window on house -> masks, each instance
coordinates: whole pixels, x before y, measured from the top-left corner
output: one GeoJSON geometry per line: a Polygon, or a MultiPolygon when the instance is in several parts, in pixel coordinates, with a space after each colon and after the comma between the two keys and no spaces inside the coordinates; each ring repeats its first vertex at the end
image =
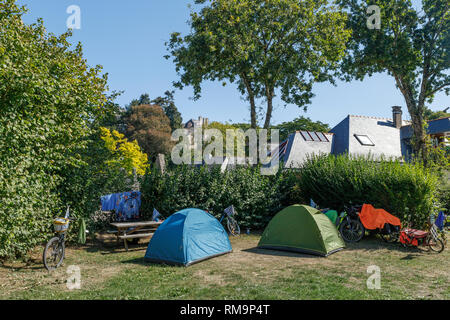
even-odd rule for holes
{"type": "Polygon", "coordinates": [[[310,134],[306,131],[301,131],[301,134],[303,138],[307,141],[313,141],[313,139],[310,134]]]}
{"type": "Polygon", "coordinates": [[[325,142],[329,142],[329,141],[323,133],[319,132],[300,131],[301,134],[305,141],[325,142]]]}
{"type": "Polygon", "coordinates": [[[309,132],[312,137],[314,141],[319,142],[321,142],[321,139],[319,137],[316,133],[317,132],[309,132]]]}
{"type": "Polygon", "coordinates": [[[356,139],[362,144],[360,145],[369,146],[375,146],[375,145],[370,138],[366,135],[359,135],[355,134],[356,139]]]}
{"type": "Polygon", "coordinates": [[[324,134],[321,132],[316,132],[316,133],[321,141],[324,142],[329,142],[329,141],[325,135],[326,134],[324,134]]]}

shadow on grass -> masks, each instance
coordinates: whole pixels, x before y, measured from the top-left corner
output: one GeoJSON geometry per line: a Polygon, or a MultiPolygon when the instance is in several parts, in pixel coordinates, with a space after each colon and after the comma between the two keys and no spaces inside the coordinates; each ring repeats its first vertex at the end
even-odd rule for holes
{"type": "Polygon", "coordinates": [[[411,246],[405,247],[399,242],[393,243],[387,243],[376,237],[370,237],[364,238],[358,243],[346,243],[345,251],[357,251],[374,252],[378,250],[386,249],[392,251],[405,254],[400,260],[406,261],[415,259],[420,258],[427,254],[427,251],[420,248],[411,246]]]}
{"type": "Polygon", "coordinates": [[[42,260],[33,259],[27,262],[22,262],[22,265],[11,265],[5,262],[4,264],[0,264],[0,267],[8,270],[15,271],[34,270],[45,270],[42,260]]]}
{"type": "Polygon", "coordinates": [[[350,250],[350,251],[354,250],[361,251],[375,251],[385,249],[398,251],[407,253],[412,251],[410,249],[402,246],[399,242],[393,243],[388,243],[374,236],[368,236],[363,238],[360,242],[354,243],[350,243],[346,242],[345,250],[350,250]]]}
{"type": "Polygon", "coordinates": [[[411,260],[421,257],[421,255],[417,253],[415,254],[409,254],[400,259],[401,260],[411,260]]]}
{"type": "Polygon", "coordinates": [[[94,253],[99,253],[103,255],[112,254],[116,254],[130,252],[134,252],[141,251],[146,249],[149,243],[128,244],[128,251],[124,248],[123,242],[119,243],[109,243],[107,244],[97,241],[89,245],[84,248],[87,252],[94,253]]]}
{"type": "Polygon", "coordinates": [[[178,264],[173,264],[161,263],[146,261],[144,257],[139,257],[141,258],[136,258],[128,260],[121,261],[121,263],[128,264],[135,264],[143,266],[147,266],[157,268],[161,268],[161,269],[169,267],[174,268],[185,268],[185,266],[178,264]]]}
{"type": "MultiPolygon", "coordinates": [[[[424,251],[419,249],[415,247],[406,247],[406,248],[399,243],[387,243],[375,237],[368,237],[363,239],[357,243],[346,243],[346,247],[342,251],[353,251],[374,252],[385,249],[407,254],[403,257],[399,260],[410,260],[414,259],[419,258],[423,255],[424,251]]],[[[252,247],[254,248],[245,249],[241,251],[257,254],[286,257],[311,258],[316,258],[321,256],[318,255],[309,254],[290,251],[277,250],[271,249],[264,249],[256,247],[252,247]]]]}
{"type": "Polygon", "coordinates": [[[312,255],[306,254],[290,251],[276,250],[268,249],[264,249],[256,247],[252,247],[254,248],[245,249],[241,251],[257,254],[268,255],[272,256],[287,257],[308,258],[317,258],[321,256],[316,255],[312,255]]]}

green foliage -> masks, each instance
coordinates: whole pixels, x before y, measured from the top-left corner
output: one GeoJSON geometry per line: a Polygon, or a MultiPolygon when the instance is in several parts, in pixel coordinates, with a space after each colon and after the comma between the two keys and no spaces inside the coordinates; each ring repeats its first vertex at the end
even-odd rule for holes
{"type": "Polygon", "coordinates": [[[443,137],[443,142],[439,142],[439,138],[433,138],[428,135],[424,139],[425,144],[425,148],[412,156],[412,162],[423,164],[433,170],[438,174],[443,175],[450,170],[450,148],[444,143],[448,143],[449,139],[448,137],[443,137]]]}
{"type": "Polygon", "coordinates": [[[446,110],[438,111],[433,111],[430,109],[429,108],[425,107],[424,112],[424,119],[427,120],[434,120],[447,117],[450,117],[450,113],[446,112],[450,109],[448,108],[444,109],[446,110]]]}
{"type": "MultiPolygon", "coordinates": [[[[163,108],[165,115],[169,118],[172,131],[182,127],[182,117],[175,104],[174,97],[174,91],[169,91],[167,90],[164,94],[164,96],[160,96],[152,100],[151,101],[150,95],[146,93],[141,95],[139,99],[133,99],[130,104],[126,106],[127,111],[123,115],[121,120],[125,120],[129,116],[132,111],[132,106],[148,105],[155,104],[163,108]]],[[[125,122],[125,127],[127,125],[125,122]]]]}
{"type": "Polygon", "coordinates": [[[133,99],[128,106],[125,107],[129,110],[134,106],[145,105],[149,105],[151,104],[151,100],[149,95],[148,93],[144,93],[137,99],[133,99]]]}
{"type": "MultiPolygon", "coordinates": [[[[117,160],[117,154],[112,152],[106,148],[105,143],[101,138],[101,131],[99,130],[89,137],[87,146],[79,155],[84,161],[84,165],[78,166],[71,166],[60,173],[62,178],[57,189],[60,202],[65,205],[70,205],[71,211],[71,216],[76,219],[70,228],[69,240],[75,240],[78,229],[82,218],[86,221],[87,229],[92,232],[105,227],[109,220],[98,221],[96,220],[99,208],[100,198],[103,195],[131,190],[133,182],[132,177],[124,170],[115,166],[108,165],[110,161],[117,160]]],[[[48,231],[52,230],[50,226],[48,231]]]]}
{"type": "Polygon", "coordinates": [[[344,205],[369,203],[377,207],[384,209],[400,218],[405,226],[409,221],[417,228],[423,227],[429,215],[433,213],[433,204],[436,199],[438,184],[438,177],[432,170],[424,168],[421,164],[409,164],[396,161],[375,161],[369,157],[360,157],[350,158],[346,155],[336,156],[311,157],[302,167],[298,176],[298,188],[303,196],[312,199],[322,207],[328,207],[342,210],[344,205]]]}
{"type": "Polygon", "coordinates": [[[151,102],[162,107],[166,115],[169,119],[170,121],[170,125],[173,131],[182,127],[182,117],[175,104],[174,99],[174,91],[166,91],[164,97],[158,97],[151,102]]]}
{"type": "MultiPolygon", "coordinates": [[[[446,184],[448,185],[442,185],[439,191],[438,198],[438,205],[440,210],[444,209],[446,212],[446,214],[449,214],[450,210],[450,184],[446,184]]],[[[450,174],[447,171],[447,179],[450,174]]]]}
{"type": "Polygon", "coordinates": [[[280,141],[284,141],[288,138],[289,134],[304,130],[305,131],[324,132],[328,132],[330,129],[329,125],[318,121],[315,122],[308,118],[301,116],[289,122],[284,122],[276,126],[273,126],[272,129],[278,129],[280,136],[280,141]]]}
{"type": "Polygon", "coordinates": [[[136,106],[132,106],[125,120],[126,126],[126,137],[130,140],[137,140],[140,146],[145,153],[151,157],[156,157],[158,153],[165,154],[169,154],[173,144],[171,140],[171,132],[170,121],[160,106],[156,105],[140,105],[136,106]]]}
{"type": "MultiPolygon", "coordinates": [[[[107,79],[101,72],[101,66],[90,68],[83,57],[81,44],[72,49],[72,44],[68,42],[69,32],[59,36],[47,34],[41,20],[32,25],[27,25],[22,22],[23,8],[18,8],[13,0],[0,0],[0,254],[0,258],[26,255],[29,249],[47,239],[52,232],[51,223],[54,216],[61,211],[65,204],[60,195],[60,186],[68,182],[64,180],[71,171],[81,170],[85,162],[81,155],[88,146],[92,130],[113,108],[105,96],[107,79]]],[[[80,190],[85,181],[81,177],[77,177],[77,186],[80,190]]]]}
{"type": "Polygon", "coordinates": [[[142,152],[136,140],[132,142],[130,142],[121,134],[115,130],[111,131],[101,126],[101,138],[105,143],[105,147],[110,151],[113,156],[111,160],[106,161],[107,165],[112,167],[125,169],[129,175],[133,174],[133,170],[136,169],[136,173],[143,176],[148,165],[148,155],[142,152]]]}
{"type": "Polygon", "coordinates": [[[290,177],[289,172],[280,172],[274,176],[261,176],[259,168],[241,167],[221,173],[219,166],[203,167],[176,166],[171,170],[167,170],[163,175],[158,169],[152,169],[151,173],[146,175],[141,186],[142,196],[142,213],[150,217],[154,207],[166,217],[181,209],[192,207],[208,210],[219,217],[226,207],[234,205],[238,213],[236,218],[242,227],[250,227],[254,229],[261,229],[270,221],[271,217],[291,201],[288,190],[294,181],[290,177]]]}
{"type": "Polygon", "coordinates": [[[343,64],[343,70],[347,75],[347,80],[354,78],[361,80],[366,76],[370,76],[374,73],[386,72],[395,79],[396,85],[404,97],[411,119],[415,138],[413,142],[414,154],[422,150],[422,155],[426,156],[425,137],[426,133],[423,129],[423,121],[426,102],[431,102],[436,94],[443,91],[448,95],[450,91],[450,75],[448,71],[450,64],[450,5],[448,0],[422,0],[422,9],[416,9],[409,0],[336,0],[342,9],[348,12],[348,26],[353,30],[353,36],[348,45],[348,52],[343,64]],[[381,18],[381,29],[369,29],[366,22],[369,16],[366,11],[370,5],[376,5],[380,8],[381,18]]]}
{"type": "Polygon", "coordinates": [[[225,85],[227,81],[238,85],[238,91],[250,101],[251,124],[254,129],[257,125],[257,109],[255,99],[262,98],[267,104],[264,127],[269,128],[273,110],[272,102],[277,92],[285,103],[292,103],[304,108],[310,101],[313,82],[332,81],[332,70],[337,68],[339,60],[343,57],[346,42],[350,34],[345,28],[345,16],[326,0],[308,0],[304,1],[290,0],[207,0],[195,1],[204,4],[199,12],[192,12],[190,22],[191,33],[184,37],[177,33],[173,33],[168,44],[168,49],[176,65],[176,69],[180,76],[180,81],[176,83],[177,87],[192,85],[194,89],[195,99],[200,97],[202,81],[219,80],[225,85]]]}

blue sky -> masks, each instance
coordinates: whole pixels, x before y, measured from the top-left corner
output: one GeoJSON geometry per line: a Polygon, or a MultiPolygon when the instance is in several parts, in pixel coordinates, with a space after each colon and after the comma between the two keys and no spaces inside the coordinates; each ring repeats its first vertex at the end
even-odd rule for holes
{"type": "MultiPolygon", "coordinates": [[[[146,91],[152,98],[161,95],[167,90],[172,88],[172,83],[177,77],[173,63],[163,58],[167,53],[164,43],[169,39],[171,33],[177,31],[185,34],[189,32],[188,22],[190,10],[187,5],[194,0],[138,0],[122,1],[100,0],[19,0],[18,3],[26,5],[30,12],[24,17],[25,23],[32,23],[39,17],[43,18],[49,32],[60,34],[67,30],[66,21],[69,16],[65,10],[71,5],[78,5],[81,9],[81,30],[74,30],[72,42],[82,42],[85,56],[90,65],[101,64],[109,75],[109,85],[111,90],[124,90],[126,92],[116,101],[123,106],[146,91]]],[[[313,86],[315,97],[305,114],[302,108],[292,105],[285,107],[280,100],[275,101],[275,110],[272,123],[277,124],[302,115],[334,126],[349,114],[383,117],[391,117],[391,105],[402,105],[405,119],[409,119],[403,97],[396,88],[392,78],[383,74],[378,74],[361,82],[357,81],[349,83],[338,82],[337,87],[324,83],[313,86]]],[[[177,90],[175,96],[177,106],[185,121],[200,116],[207,117],[212,121],[249,122],[248,103],[241,98],[234,85],[222,86],[220,82],[204,83],[202,97],[197,101],[192,100],[193,90],[189,87],[181,91],[177,90]]],[[[450,106],[450,99],[441,92],[430,107],[435,110],[450,106]]]]}

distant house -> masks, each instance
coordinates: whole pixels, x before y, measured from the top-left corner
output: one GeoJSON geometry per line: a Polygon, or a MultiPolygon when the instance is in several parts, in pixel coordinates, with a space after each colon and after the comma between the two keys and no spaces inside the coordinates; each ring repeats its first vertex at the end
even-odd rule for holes
{"type": "MultiPolygon", "coordinates": [[[[191,119],[185,123],[184,128],[184,129],[188,130],[188,134],[189,144],[191,147],[191,149],[195,149],[197,146],[197,144],[194,138],[194,135],[195,129],[200,129],[200,131],[203,127],[207,127],[209,123],[209,119],[208,118],[204,118],[200,116],[198,119],[199,120],[191,119]]],[[[196,165],[200,164],[200,162],[195,162],[196,165]]]]}
{"type": "Polygon", "coordinates": [[[184,128],[187,129],[193,129],[199,127],[207,127],[209,123],[209,119],[208,118],[204,118],[200,116],[198,119],[199,120],[191,119],[185,123],[184,128]]]}
{"type": "MultiPolygon", "coordinates": [[[[349,115],[327,133],[301,131],[290,134],[287,140],[271,153],[278,157],[289,168],[300,167],[307,157],[314,154],[331,154],[372,155],[375,159],[383,157],[394,159],[409,159],[412,152],[411,143],[412,132],[411,122],[402,120],[402,108],[394,105],[392,119],[349,115]]],[[[429,121],[427,132],[435,141],[436,145],[443,142],[448,144],[447,139],[450,135],[450,117],[429,121]]]]}

